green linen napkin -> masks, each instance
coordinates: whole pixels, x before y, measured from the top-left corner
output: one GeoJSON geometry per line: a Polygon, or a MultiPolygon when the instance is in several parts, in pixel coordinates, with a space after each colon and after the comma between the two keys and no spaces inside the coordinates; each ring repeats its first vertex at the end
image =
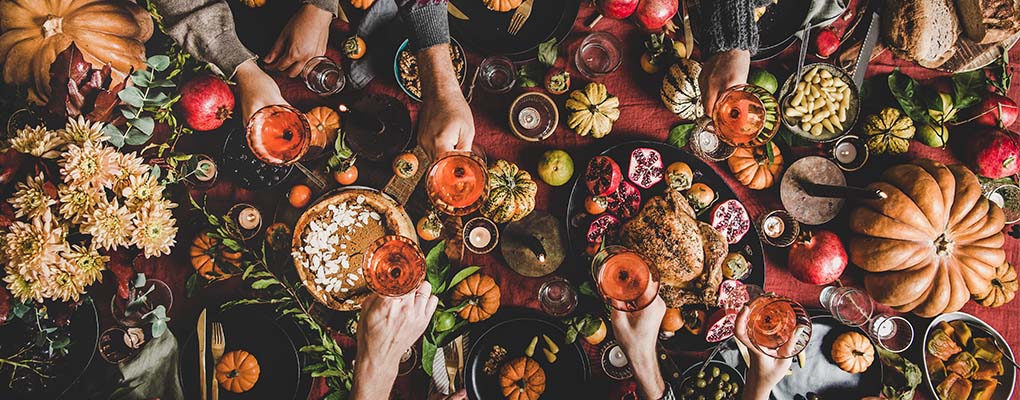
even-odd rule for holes
{"type": "Polygon", "coordinates": [[[177,340],[171,332],[168,330],[158,338],[151,339],[136,356],[124,362],[118,364],[118,369],[122,376],[120,387],[131,388],[116,398],[128,400],[143,400],[157,398],[164,400],[184,400],[179,375],[179,356],[177,340]]]}
{"type": "Polygon", "coordinates": [[[809,9],[804,22],[802,26],[806,28],[808,27],[812,28],[826,26],[830,25],[832,22],[846,11],[848,0],[812,0],[810,4],[809,9]]]}

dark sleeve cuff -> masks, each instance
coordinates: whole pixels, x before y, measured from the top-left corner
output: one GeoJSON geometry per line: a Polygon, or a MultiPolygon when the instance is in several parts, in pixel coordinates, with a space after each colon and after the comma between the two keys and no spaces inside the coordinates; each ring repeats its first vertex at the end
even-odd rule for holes
{"type": "Polygon", "coordinates": [[[216,66],[228,79],[233,77],[236,72],[237,67],[243,62],[257,58],[257,56],[246,48],[240,41],[237,36],[233,31],[224,31],[212,40],[206,43],[204,54],[206,61],[216,66]]]}
{"type": "Polygon", "coordinates": [[[754,17],[754,6],[760,2],[753,0],[719,0],[710,2],[708,19],[705,34],[708,54],[715,54],[735,49],[748,50],[752,55],[757,52],[759,41],[757,26],[754,17]]]}
{"type": "Polygon", "coordinates": [[[330,12],[335,19],[338,14],[339,0],[304,0],[303,4],[310,4],[325,11],[330,12]]]}
{"type": "Polygon", "coordinates": [[[402,7],[400,11],[410,26],[411,35],[410,42],[413,51],[419,51],[436,45],[450,42],[449,26],[447,16],[447,1],[438,1],[433,3],[421,6],[416,6],[409,9],[402,7]]]}

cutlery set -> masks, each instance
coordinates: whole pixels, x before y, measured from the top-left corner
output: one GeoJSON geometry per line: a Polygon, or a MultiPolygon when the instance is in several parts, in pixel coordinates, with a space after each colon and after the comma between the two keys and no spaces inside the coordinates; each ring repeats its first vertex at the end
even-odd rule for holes
{"type": "Polygon", "coordinates": [[[207,310],[203,309],[199,316],[197,324],[198,354],[200,386],[201,400],[218,400],[219,396],[219,384],[216,377],[215,368],[224,354],[226,346],[225,336],[222,324],[219,322],[211,322],[211,324],[207,324],[207,310]],[[211,351],[212,359],[212,370],[207,376],[207,348],[211,351]],[[207,325],[210,330],[209,342],[207,347],[207,336],[206,333],[207,325]],[[211,390],[210,387],[210,381],[208,375],[211,375],[211,390]]]}
{"type": "MultiPolygon", "coordinates": [[[[511,17],[510,22],[507,28],[507,32],[511,35],[516,35],[527,21],[530,17],[534,0],[524,0],[517,8],[511,17]]],[[[455,18],[466,21],[471,19],[453,3],[449,1],[448,6],[448,13],[455,18]]]]}

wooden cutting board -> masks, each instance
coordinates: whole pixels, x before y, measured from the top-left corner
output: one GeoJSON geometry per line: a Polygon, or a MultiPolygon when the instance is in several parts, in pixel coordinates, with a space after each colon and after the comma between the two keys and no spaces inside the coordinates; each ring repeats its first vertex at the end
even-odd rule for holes
{"type": "Polygon", "coordinates": [[[961,36],[956,43],[956,54],[936,69],[940,71],[952,73],[967,72],[976,70],[984,67],[992,63],[1001,57],[1003,49],[1007,51],[1015,45],[1020,37],[1020,32],[1010,38],[1000,43],[984,44],[978,44],[961,36]]]}

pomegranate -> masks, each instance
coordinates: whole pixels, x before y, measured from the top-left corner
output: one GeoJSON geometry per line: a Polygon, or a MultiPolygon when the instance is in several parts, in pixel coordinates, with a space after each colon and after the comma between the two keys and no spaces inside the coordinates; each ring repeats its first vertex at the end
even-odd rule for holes
{"type": "Polygon", "coordinates": [[[632,151],[628,171],[628,179],[636,185],[644,189],[648,189],[664,179],[664,164],[660,153],[654,149],[646,148],[638,148],[632,151]]]}
{"type": "Polygon", "coordinates": [[[820,285],[825,285],[835,281],[840,277],[848,263],[848,257],[842,242],[835,233],[825,230],[820,230],[813,232],[806,231],[790,248],[788,262],[788,266],[792,275],[802,282],[820,285]]]}
{"type": "Polygon", "coordinates": [[[588,164],[584,177],[586,186],[591,194],[597,196],[607,196],[616,192],[622,180],[622,173],[618,164],[612,159],[606,156],[595,156],[588,164]]]}
{"type": "Polygon", "coordinates": [[[209,131],[219,128],[225,120],[229,119],[235,104],[235,98],[228,85],[221,79],[213,75],[201,75],[190,80],[180,90],[181,98],[177,105],[177,111],[184,119],[187,126],[197,131],[209,131]]]}
{"type": "Polygon", "coordinates": [[[596,3],[596,8],[600,14],[607,18],[618,19],[624,19],[630,17],[635,11],[640,0],[598,0],[596,3]]]}
{"type": "Polygon", "coordinates": [[[998,128],[986,128],[974,133],[965,145],[963,159],[970,168],[979,175],[989,178],[997,179],[1017,174],[1020,170],[1020,146],[1013,134],[998,128]]]}
{"type": "Polygon", "coordinates": [[[595,244],[602,243],[605,236],[613,236],[620,225],[620,220],[614,216],[609,214],[605,214],[600,216],[591,222],[586,237],[588,244],[595,244]]]}
{"type": "Polygon", "coordinates": [[[622,182],[617,191],[608,197],[608,210],[614,215],[622,219],[629,219],[638,213],[641,203],[641,195],[639,190],[632,184],[628,182],[622,182]]]}
{"type": "Polygon", "coordinates": [[[720,308],[738,310],[751,299],[746,287],[742,281],[730,279],[722,282],[719,287],[718,296],[718,302],[720,308]]]}
{"type": "Polygon", "coordinates": [[[661,30],[677,12],[678,4],[678,0],[640,0],[635,11],[631,17],[635,20],[636,24],[647,31],[652,32],[661,30]]]}
{"type": "Polygon", "coordinates": [[[713,210],[711,221],[711,225],[725,236],[729,244],[736,244],[743,238],[750,229],[750,218],[744,206],[738,201],[734,199],[730,199],[720,203],[713,210]]]}
{"type": "Polygon", "coordinates": [[[738,313],[737,310],[722,308],[713,313],[706,325],[705,340],[710,343],[716,343],[727,339],[733,336],[735,331],[735,325],[738,313]]]}
{"type": "Polygon", "coordinates": [[[832,55],[839,47],[841,42],[839,36],[831,29],[822,29],[816,37],[815,42],[815,47],[817,55],[821,58],[825,59],[832,55]]]}
{"type": "Polygon", "coordinates": [[[1011,127],[1016,121],[1020,110],[1015,102],[1011,99],[996,93],[989,93],[987,97],[972,111],[977,118],[973,121],[977,124],[989,127],[1011,127]]]}

